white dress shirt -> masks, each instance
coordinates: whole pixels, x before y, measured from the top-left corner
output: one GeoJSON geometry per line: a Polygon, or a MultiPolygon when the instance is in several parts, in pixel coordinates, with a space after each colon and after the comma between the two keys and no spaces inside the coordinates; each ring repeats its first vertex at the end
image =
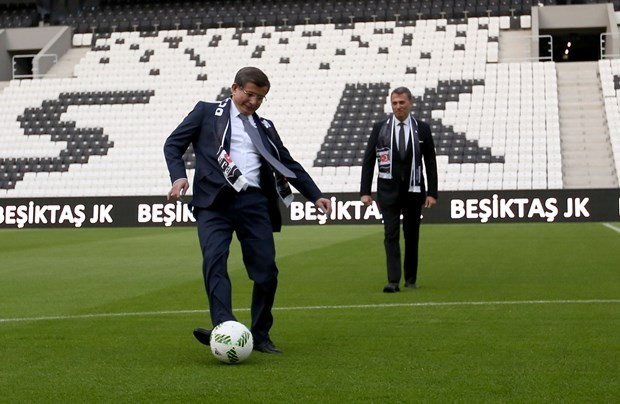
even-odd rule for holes
{"type": "MultiPolygon", "coordinates": [[[[260,187],[260,177],[261,157],[244,128],[243,123],[239,116],[240,113],[234,102],[231,102],[230,114],[231,130],[231,141],[229,155],[249,183],[249,186],[260,187]]],[[[249,122],[255,127],[257,126],[252,116],[249,116],[249,122]]]]}

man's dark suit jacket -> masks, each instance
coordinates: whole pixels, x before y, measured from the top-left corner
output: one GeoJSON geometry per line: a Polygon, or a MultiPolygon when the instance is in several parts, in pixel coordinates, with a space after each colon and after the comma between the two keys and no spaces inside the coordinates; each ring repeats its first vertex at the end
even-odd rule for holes
{"type": "MultiPolygon", "coordinates": [[[[420,150],[426,167],[426,178],[428,185],[427,190],[423,179],[421,182],[422,193],[437,198],[438,196],[438,188],[437,169],[435,151],[432,137],[429,125],[424,122],[417,121],[420,150]]],[[[361,195],[373,195],[371,190],[376,160],[376,148],[381,127],[387,121],[384,119],[375,123],[369,138],[362,166],[362,170],[360,192],[361,195]]],[[[378,178],[377,185],[378,200],[380,204],[385,203],[389,204],[395,202],[398,198],[400,181],[393,179],[386,179],[378,178]]],[[[406,173],[411,173],[411,166],[403,167],[406,173]]],[[[393,166],[393,175],[398,172],[398,168],[393,166]]],[[[396,165],[398,158],[394,158],[393,164],[396,165]]],[[[411,150],[411,141],[407,149],[411,150]]],[[[391,153],[398,153],[395,148],[391,153]]],[[[421,177],[424,178],[424,172],[421,177]]]]}
{"type": "MultiPolygon", "coordinates": [[[[195,208],[207,208],[212,207],[218,195],[226,188],[232,190],[225,178],[217,159],[217,153],[220,146],[220,140],[216,134],[215,124],[216,120],[215,112],[219,105],[218,103],[198,102],[194,108],[168,138],[164,147],[164,153],[172,182],[187,177],[183,156],[189,145],[193,145],[196,158],[196,166],[193,187],[193,197],[190,205],[195,208]]],[[[254,118],[265,145],[284,165],[296,174],[296,178],[287,179],[296,189],[310,201],[314,202],[323,196],[321,192],[304,168],[294,160],[282,142],[272,122],[268,121],[273,129],[271,136],[260,122],[258,115],[254,114],[254,118]],[[277,154],[273,147],[272,143],[277,149],[277,154]],[[267,138],[271,139],[270,143],[267,138]]],[[[271,223],[274,231],[281,231],[281,220],[275,179],[271,167],[263,160],[260,180],[261,188],[269,200],[271,223]]],[[[225,149],[229,152],[231,130],[229,125],[226,134],[225,149]]]]}

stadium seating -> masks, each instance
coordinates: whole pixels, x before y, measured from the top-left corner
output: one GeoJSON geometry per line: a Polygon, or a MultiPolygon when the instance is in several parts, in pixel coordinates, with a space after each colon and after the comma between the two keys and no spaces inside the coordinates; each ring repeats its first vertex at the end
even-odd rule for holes
{"type": "MultiPolygon", "coordinates": [[[[72,44],[91,48],[74,70],[74,77],[11,81],[0,97],[0,197],[164,195],[170,185],[161,149],[166,137],[198,101],[225,98],[236,68],[254,64],[264,69],[272,81],[272,88],[260,113],[274,120],[287,146],[326,192],[358,192],[361,158],[372,123],[390,110],[387,96],[391,88],[405,84],[413,90],[415,115],[431,125],[438,157],[440,190],[558,189],[563,188],[556,76],[554,62],[498,63],[498,37],[501,29],[529,28],[529,2],[497,1],[423,1],[410,4],[417,14],[378,19],[378,9],[395,14],[389,0],[378,2],[333,2],[332,12],[299,21],[313,11],[302,5],[289,7],[273,19],[259,20],[271,10],[248,1],[243,22],[226,18],[230,13],[226,2],[212,2],[208,8],[197,10],[194,2],[157,2],[152,6],[124,6],[124,2],[107,1],[102,9],[89,12],[97,28],[76,28],[72,44]],[[353,24],[338,7],[355,9],[353,24]],[[171,26],[152,16],[176,15],[171,26]],[[133,22],[128,27],[115,21],[121,14],[133,22]],[[187,22],[190,15],[203,14],[207,17],[187,22]],[[283,14],[292,25],[276,24],[283,14]],[[467,19],[455,14],[462,10],[470,12],[467,19]],[[219,16],[224,22],[211,21],[219,16]]],[[[618,96],[620,65],[606,59],[599,63],[616,164],[620,161],[620,105],[618,96]]],[[[191,149],[188,155],[189,176],[194,175],[191,149]]]]}
{"type": "Polygon", "coordinates": [[[26,2],[22,3],[14,3],[0,4],[0,29],[5,28],[11,28],[30,27],[38,25],[40,18],[35,2],[26,2]]]}
{"type": "MultiPolygon", "coordinates": [[[[531,14],[531,1],[503,0],[449,0],[405,0],[401,1],[381,0],[376,1],[358,0],[339,1],[329,0],[318,3],[306,1],[290,1],[286,2],[270,1],[265,2],[247,1],[228,2],[222,1],[205,2],[195,1],[171,1],[158,1],[129,2],[121,1],[102,1],[100,8],[84,9],[55,20],[56,23],[74,26],[77,33],[128,31],[186,30],[228,27],[238,27],[241,19],[245,27],[316,24],[343,24],[390,20],[404,22],[422,19],[454,19],[470,17],[511,16],[516,19],[512,22],[516,24],[519,16],[531,14]]],[[[553,0],[544,2],[553,5],[553,0]]]]}

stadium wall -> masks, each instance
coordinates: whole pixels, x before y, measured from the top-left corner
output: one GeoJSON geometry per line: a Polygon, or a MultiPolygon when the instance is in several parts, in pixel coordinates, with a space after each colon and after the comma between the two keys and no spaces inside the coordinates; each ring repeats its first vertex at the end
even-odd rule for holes
{"type": "Polygon", "coordinates": [[[49,71],[60,57],[72,46],[72,32],[70,27],[62,26],[49,26],[47,27],[25,28],[16,28],[0,30],[0,81],[7,81],[13,78],[12,54],[22,54],[27,53],[35,55],[33,62],[33,75],[38,76],[43,75],[49,71]]]}
{"type": "MultiPolygon", "coordinates": [[[[442,192],[437,208],[423,211],[425,223],[503,223],[526,222],[552,223],[563,222],[595,222],[620,221],[620,189],[590,189],[586,190],[573,190],[442,192]]],[[[0,228],[84,227],[191,226],[194,222],[190,207],[184,202],[169,202],[163,197],[87,197],[83,198],[17,199],[1,199],[0,204],[0,228]]],[[[283,224],[288,225],[321,224],[381,224],[381,216],[376,204],[366,207],[360,201],[357,193],[336,193],[331,195],[333,210],[329,218],[318,212],[313,204],[298,196],[288,209],[282,206],[283,224]]]]}
{"type": "MultiPolygon", "coordinates": [[[[531,25],[533,35],[537,36],[545,32],[565,29],[576,30],[590,28],[604,28],[604,32],[608,33],[605,49],[606,54],[612,55],[616,55],[620,54],[620,40],[618,37],[618,25],[615,17],[615,13],[613,4],[610,3],[606,4],[600,4],[574,5],[546,7],[532,7],[531,25]]],[[[532,47],[532,56],[536,58],[539,54],[539,44],[535,40],[532,47]]]]}
{"type": "Polygon", "coordinates": [[[12,69],[11,58],[7,50],[8,48],[8,35],[7,30],[2,29],[0,32],[0,81],[7,81],[11,79],[11,73],[12,69]]]}

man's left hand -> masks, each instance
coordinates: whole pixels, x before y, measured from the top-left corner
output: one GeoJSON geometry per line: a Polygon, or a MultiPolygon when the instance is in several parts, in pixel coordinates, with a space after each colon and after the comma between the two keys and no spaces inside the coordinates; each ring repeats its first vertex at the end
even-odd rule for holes
{"type": "Polygon", "coordinates": [[[436,198],[435,198],[431,196],[427,196],[424,204],[424,208],[431,208],[436,205],[437,201],[436,198]]]}

